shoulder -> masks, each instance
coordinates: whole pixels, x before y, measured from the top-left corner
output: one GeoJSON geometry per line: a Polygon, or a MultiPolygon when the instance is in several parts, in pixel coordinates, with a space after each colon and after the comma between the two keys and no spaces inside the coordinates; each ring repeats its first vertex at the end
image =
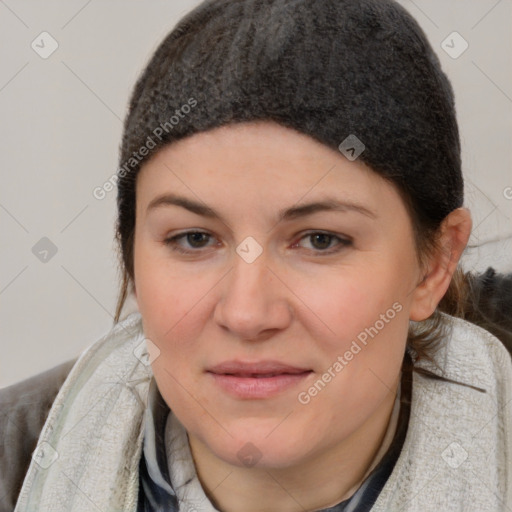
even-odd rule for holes
{"type": "MultiPolygon", "coordinates": [[[[502,342],[487,330],[462,319],[446,316],[448,328],[445,342],[437,357],[442,376],[473,387],[441,382],[428,382],[424,378],[418,387],[422,392],[418,402],[418,412],[424,412],[429,418],[422,417],[428,426],[429,431],[420,436],[434,448],[430,455],[438,460],[434,466],[450,485],[450,493],[465,504],[465,510],[498,510],[502,503],[512,499],[512,409],[510,405],[512,398],[512,357],[502,342]]],[[[439,495],[449,491],[442,486],[439,495]]]]}
{"type": "Polygon", "coordinates": [[[496,448],[504,443],[508,445],[512,442],[512,409],[507,405],[512,399],[512,357],[501,341],[488,331],[470,322],[444,314],[446,333],[442,344],[435,355],[435,366],[422,362],[418,366],[430,369],[433,373],[464,385],[421,379],[416,389],[436,397],[438,404],[444,403],[446,407],[452,407],[451,413],[445,409],[436,410],[444,418],[449,418],[451,426],[464,423],[470,430],[485,417],[489,429],[492,423],[496,429],[496,437],[487,439],[487,442],[496,441],[496,448]]]}
{"type": "Polygon", "coordinates": [[[76,361],[74,359],[0,390],[0,511],[13,510],[17,497],[30,462],[31,455],[36,445],[41,430],[55,398],[60,388],[76,361]]]}
{"type": "Polygon", "coordinates": [[[436,357],[437,362],[446,376],[486,389],[497,392],[504,379],[510,380],[512,376],[512,356],[500,340],[488,331],[470,322],[444,314],[448,330],[445,343],[442,349],[436,357]]]}
{"type": "Polygon", "coordinates": [[[395,467],[373,510],[380,511],[406,508],[410,511],[432,510],[459,511],[501,510],[503,504],[512,499],[512,407],[512,357],[502,343],[487,331],[467,321],[445,315],[446,331],[435,357],[435,365],[423,361],[415,363],[415,367],[424,368],[451,381],[435,379],[414,371],[410,420],[403,448],[395,467]]]}

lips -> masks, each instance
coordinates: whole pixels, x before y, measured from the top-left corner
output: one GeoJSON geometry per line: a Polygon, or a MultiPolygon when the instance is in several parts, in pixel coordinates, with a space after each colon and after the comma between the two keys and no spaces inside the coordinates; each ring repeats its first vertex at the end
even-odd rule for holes
{"type": "Polygon", "coordinates": [[[312,369],[294,366],[275,361],[263,361],[251,363],[247,363],[236,361],[228,361],[217,365],[207,370],[211,373],[222,375],[229,375],[252,378],[259,377],[259,378],[272,377],[279,375],[288,374],[293,375],[312,371],[312,369]]]}
{"type": "Polygon", "coordinates": [[[207,370],[215,386],[230,396],[240,400],[254,400],[269,399],[299,386],[313,373],[312,369],[287,364],[275,361],[262,361],[249,363],[237,361],[229,361],[213,366],[207,370]]]}

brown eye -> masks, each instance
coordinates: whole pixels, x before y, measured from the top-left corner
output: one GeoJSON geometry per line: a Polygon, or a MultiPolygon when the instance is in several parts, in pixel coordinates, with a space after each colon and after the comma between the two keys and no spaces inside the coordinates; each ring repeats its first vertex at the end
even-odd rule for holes
{"type": "Polygon", "coordinates": [[[198,231],[191,231],[176,235],[164,241],[164,244],[168,246],[174,251],[184,254],[191,254],[200,251],[198,250],[206,247],[203,242],[207,241],[212,237],[209,233],[198,231]],[[183,247],[178,241],[185,239],[191,250],[183,247]]]}
{"type": "MultiPolygon", "coordinates": [[[[341,237],[332,233],[316,231],[318,232],[310,232],[305,234],[300,240],[309,239],[310,241],[314,252],[327,254],[331,254],[339,251],[344,248],[352,245],[352,241],[346,238],[341,237]],[[333,249],[329,249],[332,245],[332,241],[337,241],[333,249]]],[[[299,242],[298,243],[293,246],[297,246],[299,242]]]]}
{"type": "Polygon", "coordinates": [[[187,242],[189,242],[192,246],[193,247],[197,248],[198,247],[202,247],[202,244],[209,235],[205,233],[201,232],[192,232],[184,235],[186,238],[187,242]]]}
{"type": "Polygon", "coordinates": [[[330,245],[331,242],[333,238],[331,235],[328,235],[323,233],[319,233],[319,234],[308,235],[310,236],[310,240],[312,241],[314,246],[319,249],[327,249],[330,245]]]}

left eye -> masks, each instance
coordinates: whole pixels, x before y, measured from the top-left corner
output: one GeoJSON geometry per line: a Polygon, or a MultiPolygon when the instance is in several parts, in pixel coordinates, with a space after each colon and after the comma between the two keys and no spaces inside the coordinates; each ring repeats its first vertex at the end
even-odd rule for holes
{"type": "MultiPolygon", "coordinates": [[[[208,233],[199,231],[191,231],[176,235],[164,241],[165,245],[170,246],[171,250],[184,254],[191,254],[199,252],[199,250],[207,246],[202,242],[206,242],[213,236],[208,233]],[[178,242],[184,238],[193,250],[183,248],[178,242]]],[[[329,254],[340,251],[343,248],[352,245],[352,240],[341,237],[331,233],[315,231],[304,234],[300,239],[299,242],[295,242],[291,247],[297,247],[300,241],[308,238],[313,242],[314,252],[329,254]],[[333,249],[325,250],[330,247],[333,240],[337,240],[338,242],[333,249]]]]}
{"type": "MultiPolygon", "coordinates": [[[[314,248],[321,252],[325,254],[329,254],[335,252],[337,252],[343,248],[351,245],[352,241],[346,238],[343,238],[331,233],[325,232],[309,232],[304,235],[301,240],[309,238],[313,242],[314,248]],[[331,244],[332,240],[337,240],[338,242],[334,247],[334,249],[326,250],[331,244]]],[[[293,247],[294,247],[298,244],[294,244],[293,247]]]]}

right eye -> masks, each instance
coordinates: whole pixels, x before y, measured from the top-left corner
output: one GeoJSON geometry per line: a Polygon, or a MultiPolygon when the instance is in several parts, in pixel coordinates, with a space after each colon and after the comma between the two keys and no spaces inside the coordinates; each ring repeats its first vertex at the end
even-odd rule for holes
{"type": "Polygon", "coordinates": [[[194,249],[201,249],[204,247],[203,243],[207,238],[209,239],[212,235],[206,232],[198,231],[187,231],[189,232],[184,232],[165,240],[164,244],[170,247],[172,250],[182,254],[191,254],[199,252],[199,250],[194,250],[194,249]],[[189,243],[193,250],[183,248],[184,247],[178,243],[183,239],[184,239],[189,243]]]}

